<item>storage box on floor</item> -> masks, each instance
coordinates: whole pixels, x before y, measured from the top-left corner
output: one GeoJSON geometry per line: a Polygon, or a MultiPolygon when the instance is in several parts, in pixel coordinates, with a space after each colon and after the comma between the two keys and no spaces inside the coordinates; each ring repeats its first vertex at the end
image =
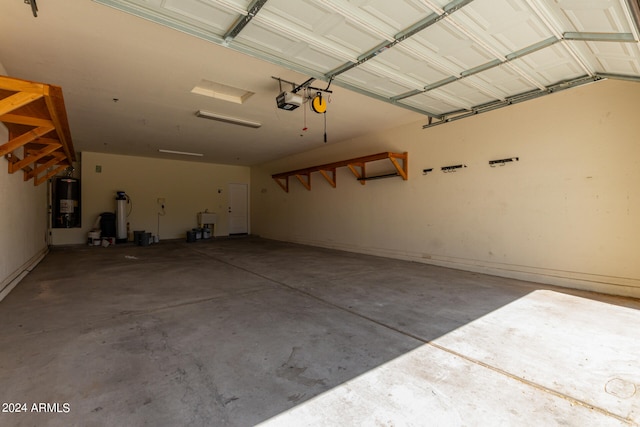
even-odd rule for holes
{"type": "MultiPolygon", "coordinates": [[[[115,237],[101,237],[101,231],[97,230],[88,232],[88,244],[91,246],[100,246],[107,247],[116,244],[116,241],[115,237]]],[[[149,232],[141,231],[134,231],[133,237],[134,237],[133,243],[140,246],[148,246],[154,243],[158,243],[159,241],[158,237],[149,232]]]]}
{"type": "Polygon", "coordinates": [[[198,240],[205,239],[210,239],[211,237],[211,229],[206,227],[202,228],[194,228],[186,233],[187,242],[194,242],[198,240]]]}
{"type": "Polygon", "coordinates": [[[136,245],[143,246],[148,246],[159,241],[158,236],[154,235],[151,233],[144,230],[134,231],[133,234],[134,238],[133,240],[136,245]]]}
{"type": "Polygon", "coordinates": [[[101,230],[96,230],[88,232],[88,244],[91,246],[100,246],[107,247],[111,245],[115,244],[115,237],[101,237],[101,230]]]}

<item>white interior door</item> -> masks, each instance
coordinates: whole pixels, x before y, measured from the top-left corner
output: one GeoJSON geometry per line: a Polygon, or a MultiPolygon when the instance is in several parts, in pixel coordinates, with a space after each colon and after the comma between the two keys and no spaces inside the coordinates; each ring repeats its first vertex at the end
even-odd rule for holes
{"type": "Polygon", "coordinates": [[[228,209],[229,217],[229,234],[248,234],[248,184],[237,184],[229,184],[229,205],[228,209]]]}

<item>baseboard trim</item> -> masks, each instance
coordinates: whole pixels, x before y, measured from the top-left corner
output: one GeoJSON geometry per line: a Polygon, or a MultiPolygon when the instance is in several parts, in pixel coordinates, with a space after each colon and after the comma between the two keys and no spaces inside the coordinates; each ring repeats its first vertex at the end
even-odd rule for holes
{"type": "Polygon", "coordinates": [[[49,252],[49,248],[45,247],[19,268],[0,283],[0,301],[2,301],[18,284],[26,275],[32,271],[49,252]]]}
{"type": "Polygon", "coordinates": [[[392,250],[384,248],[366,248],[334,242],[318,241],[298,238],[290,239],[284,239],[263,235],[264,238],[345,251],[434,265],[449,268],[538,283],[547,285],[564,287],[627,297],[640,298],[640,279],[593,274],[589,273],[557,270],[537,267],[495,263],[477,260],[407,252],[392,250]]]}

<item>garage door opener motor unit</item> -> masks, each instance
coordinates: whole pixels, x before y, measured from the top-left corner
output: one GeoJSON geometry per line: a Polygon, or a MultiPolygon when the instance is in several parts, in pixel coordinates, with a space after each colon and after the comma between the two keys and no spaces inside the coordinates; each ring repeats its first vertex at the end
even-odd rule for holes
{"type": "Polygon", "coordinates": [[[301,106],[303,101],[302,96],[291,92],[284,91],[279,94],[276,99],[278,108],[286,110],[293,110],[301,106]]]}

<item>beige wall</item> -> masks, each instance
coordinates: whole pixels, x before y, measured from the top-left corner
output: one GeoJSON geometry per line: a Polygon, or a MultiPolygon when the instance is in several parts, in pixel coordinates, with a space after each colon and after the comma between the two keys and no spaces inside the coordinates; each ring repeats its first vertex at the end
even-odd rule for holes
{"type": "Polygon", "coordinates": [[[250,169],[246,167],[127,156],[87,152],[83,152],[81,159],[82,228],[77,230],[60,230],[68,233],[58,238],[53,244],[83,243],[87,242],[87,233],[102,212],[115,212],[116,207],[115,196],[117,191],[121,190],[126,192],[132,200],[132,209],[128,219],[131,231],[144,230],[157,235],[158,229],[158,214],[162,211],[156,199],[165,198],[165,215],[160,217],[159,239],[185,238],[186,231],[197,226],[197,212],[207,210],[218,213],[218,223],[215,228],[215,235],[219,236],[228,235],[228,183],[250,183],[250,169]],[[96,172],[96,166],[101,166],[101,173],[96,172]]]}
{"type": "MultiPolygon", "coordinates": [[[[35,187],[32,180],[24,182],[22,172],[7,174],[7,161],[1,157],[0,162],[0,301],[16,285],[29,268],[30,269],[43,257],[47,250],[47,184],[35,187]]],[[[8,132],[5,126],[0,123],[0,144],[8,141],[8,132]]],[[[1,63],[0,74],[6,74],[1,63]]]]}
{"type": "Polygon", "coordinates": [[[640,121],[637,117],[637,102],[640,97],[640,83],[605,81],[552,95],[474,117],[423,130],[422,122],[337,144],[252,168],[252,231],[264,237],[417,261],[543,282],[626,295],[640,296],[640,141],[640,121]],[[308,191],[293,178],[288,195],[270,178],[270,174],[383,151],[410,152],[410,179],[405,182],[399,178],[371,181],[362,187],[345,167],[338,170],[338,186],[334,190],[317,172],[312,175],[312,191],[308,191]],[[489,168],[488,160],[519,156],[520,161],[500,167],[489,168]],[[469,167],[454,173],[442,173],[440,167],[463,163],[469,167]],[[422,175],[424,168],[435,168],[433,173],[422,175]]]}

